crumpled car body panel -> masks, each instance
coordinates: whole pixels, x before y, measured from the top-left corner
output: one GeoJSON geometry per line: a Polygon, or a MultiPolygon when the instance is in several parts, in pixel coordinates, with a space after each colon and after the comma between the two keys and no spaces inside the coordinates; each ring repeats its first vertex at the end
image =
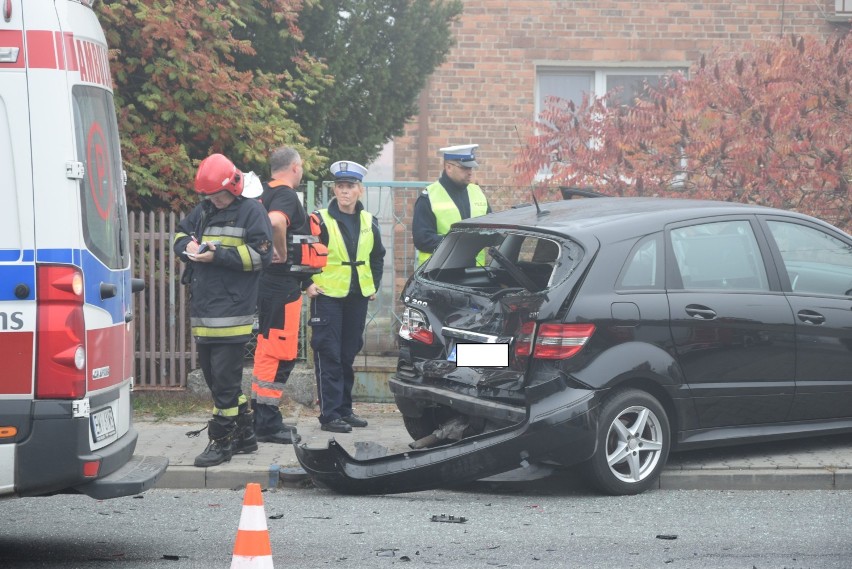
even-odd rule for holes
{"type": "Polygon", "coordinates": [[[598,392],[566,388],[563,380],[558,378],[527,389],[527,419],[515,425],[463,439],[454,443],[423,450],[418,450],[365,460],[356,460],[332,438],[326,448],[309,448],[306,444],[296,445],[296,455],[302,467],[317,485],[345,494],[382,494],[412,492],[458,485],[513,470],[530,463],[550,461],[557,457],[560,464],[577,463],[587,459],[594,453],[597,416],[598,392]]]}

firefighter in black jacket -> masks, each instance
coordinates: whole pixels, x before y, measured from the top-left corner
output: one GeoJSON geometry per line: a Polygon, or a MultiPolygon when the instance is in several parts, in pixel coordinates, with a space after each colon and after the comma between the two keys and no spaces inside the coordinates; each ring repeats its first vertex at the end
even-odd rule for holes
{"type": "Polygon", "coordinates": [[[213,154],[200,163],[195,182],[195,191],[207,198],[179,223],[173,246],[181,260],[188,263],[183,281],[190,285],[190,317],[192,333],[196,340],[201,369],[212,394],[214,405],[213,417],[208,424],[209,445],[195,460],[195,467],[214,466],[230,460],[233,453],[252,453],[258,448],[247,398],[242,392],[241,384],[245,343],[251,338],[257,301],[258,283],[262,269],[270,263],[272,256],[272,233],[269,219],[262,205],[255,200],[241,197],[244,176],[225,155],[213,154]]]}

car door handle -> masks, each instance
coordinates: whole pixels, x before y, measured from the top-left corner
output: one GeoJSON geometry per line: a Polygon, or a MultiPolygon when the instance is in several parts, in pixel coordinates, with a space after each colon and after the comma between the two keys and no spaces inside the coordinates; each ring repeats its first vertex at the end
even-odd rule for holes
{"type": "Polygon", "coordinates": [[[802,321],[810,324],[819,325],[823,324],[825,321],[825,317],[817,312],[809,310],[802,310],[797,313],[798,318],[802,321]]]}
{"type": "Polygon", "coordinates": [[[696,319],[710,320],[715,319],[717,315],[715,311],[707,307],[702,305],[691,304],[684,307],[687,314],[696,319]]]}

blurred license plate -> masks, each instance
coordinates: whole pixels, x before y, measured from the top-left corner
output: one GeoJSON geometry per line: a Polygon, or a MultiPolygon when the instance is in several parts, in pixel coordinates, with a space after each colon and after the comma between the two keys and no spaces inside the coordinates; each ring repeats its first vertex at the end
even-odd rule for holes
{"type": "Polygon", "coordinates": [[[447,358],[447,361],[451,362],[455,362],[456,360],[456,347],[454,346],[451,351],[447,358]]]}
{"type": "Polygon", "coordinates": [[[91,427],[93,435],[94,441],[97,442],[112,436],[116,433],[116,426],[112,408],[108,407],[95,413],[90,416],[91,427]]]}

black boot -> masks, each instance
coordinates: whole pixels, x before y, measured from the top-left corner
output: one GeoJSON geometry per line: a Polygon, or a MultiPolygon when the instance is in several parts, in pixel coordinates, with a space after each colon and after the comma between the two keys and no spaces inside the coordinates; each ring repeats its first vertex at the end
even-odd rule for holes
{"type": "Polygon", "coordinates": [[[237,424],[234,419],[230,419],[225,422],[221,422],[221,420],[213,419],[208,422],[208,428],[209,442],[203,453],[196,457],[194,463],[195,467],[206,467],[215,466],[230,461],[233,454],[234,441],[237,436],[237,424]]]}
{"type": "Polygon", "coordinates": [[[249,409],[246,403],[239,406],[239,414],[237,418],[237,436],[233,450],[234,454],[246,454],[258,451],[258,446],[254,428],[254,411],[249,409]]]}

